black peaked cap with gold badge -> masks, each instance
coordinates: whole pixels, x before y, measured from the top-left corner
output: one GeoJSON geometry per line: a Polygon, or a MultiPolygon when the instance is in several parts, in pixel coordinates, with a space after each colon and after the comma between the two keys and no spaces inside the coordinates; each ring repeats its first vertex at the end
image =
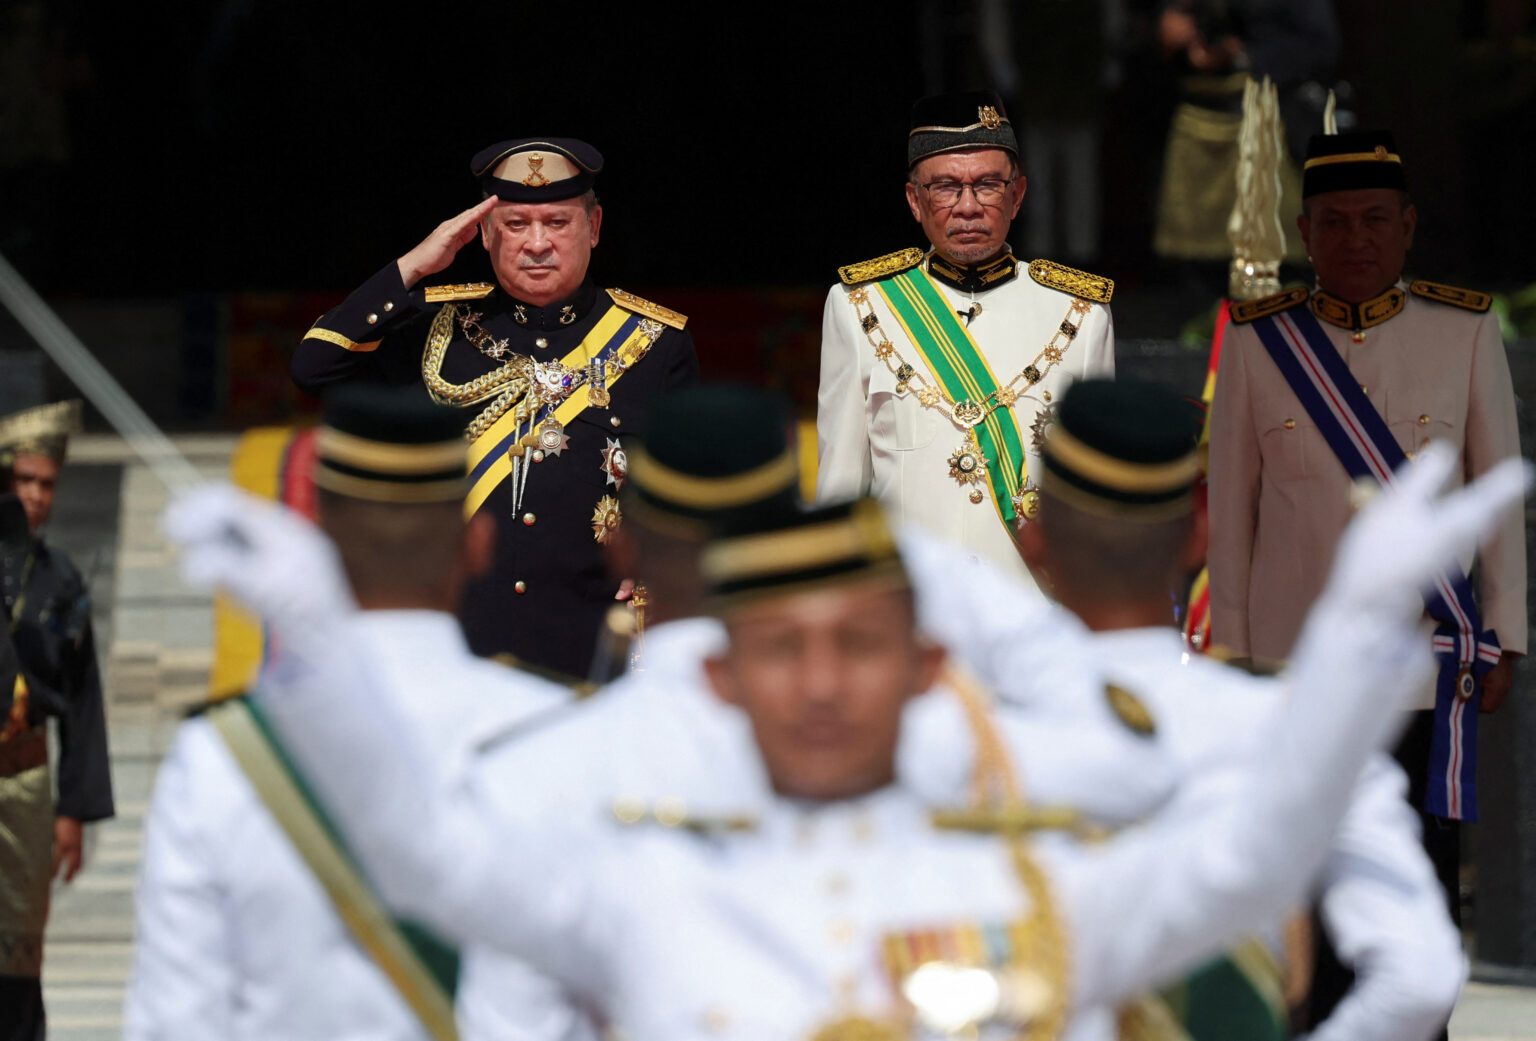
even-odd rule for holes
{"type": "Polygon", "coordinates": [[[1391,134],[1383,130],[1370,130],[1339,134],[1318,134],[1309,139],[1303,174],[1303,199],[1323,193],[1347,190],[1382,188],[1406,191],[1407,185],[1402,160],[1391,134]]]}
{"type": "Polygon", "coordinates": [[[413,388],[394,388],[372,385],[340,386],[326,398],[322,424],[316,437],[317,459],[313,480],[319,488],[347,497],[385,503],[430,503],[461,502],[467,490],[467,446],[462,433],[462,416],[454,409],[432,403],[413,388]]]}
{"type": "Polygon", "coordinates": [[[594,187],[597,175],[603,168],[603,156],[594,146],[572,138],[542,137],[511,140],[491,145],[474,155],[470,168],[486,196],[493,195],[506,202],[523,203],[553,202],[580,196],[594,187]]]}
{"type": "Polygon", "coordinates": [[[703,553],[702,568],[708,587],[707,612],[726,616],[741,605],[828,588],[868,584],[896,589],[910,586],[893,533],[878,502],[868,497],[846,502],[821,505],[790,514],[766,509],[743,515],[711,541],[703,553]]]}
{"type": "Polygon", "coordinates": [[[628,450],[624,508],[629,520],[676,537],[700,540],[749,516],[774,517],[798,511],[799,465],[785,432],[792,421],[782,399],[771,392],[739,384],[715,383],[683,388],[666,393],[652,403],[638,442],[628,450]]]}
{"type": "Polygon", "coordinates": [[[1089,379],[1074,383],[1062,397],[1056,419],[1047,432],[1043,449],[1042,492],[1085,512],[1131,520],[1160,520],[1188,513],[1192,507],[1192,492],[1202,473],[1197,448],[1200,429],[1186,399],[1162,384],[1132,380],[1089,379]]]}
{"type": "Polygon", "coordinates": [[[967,91],[928,96],[917,101],[912,107],[907,159],[909,169],[924,158],[946,152],[980,148],[1002,149],[1017,158],[1019,154],[1017,139],[1001,98],[993,91],[967,91]]]}

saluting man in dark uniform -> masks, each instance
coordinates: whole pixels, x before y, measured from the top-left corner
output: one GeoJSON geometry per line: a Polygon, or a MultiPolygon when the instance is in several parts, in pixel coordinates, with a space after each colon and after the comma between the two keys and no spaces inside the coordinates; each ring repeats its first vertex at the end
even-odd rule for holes
{"type": "Polygon", "coordinates": [[[421,385],[434,400],[463,408],[470,445],[471,485],[465,509],[493,515],[500,531],[495,569],[467,589],[460,609],[471,648],[478,654],[509,653],[523,662],[573,676],[586,675],[606,609],[616,595],[616,584],[606,575],[599,548],[621,521],[617,494],[625,479],[624,434],[638,427],[647,403],[662,390],[697,380],[697,360],[685,316],[618,289],[599,290],[587,276],[592,249],[598,244],[603,212],[593,189],[603,156],[587,143],[561,137],[505,141],[481,151],[471,162],[485,199],[442,224],[413,249],[378,272],[311,328],[295,353],[291,370],[298,385],[312,394],[351,380],[421,385]],[[489,256],[497,283],[426,285],[477,235],[489,256]]]}

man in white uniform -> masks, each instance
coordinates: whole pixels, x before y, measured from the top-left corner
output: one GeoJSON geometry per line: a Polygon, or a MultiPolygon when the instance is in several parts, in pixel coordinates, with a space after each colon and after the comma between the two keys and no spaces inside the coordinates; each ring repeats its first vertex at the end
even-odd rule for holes
{"type": "MultiPolygon", "coordinates": [[[[324,886],[245,769],[250,747],[233,745],[244,699],[211,707],[182,726],[157,778],[148,818],[144,859],[138,894],[135,960],[127,998],[125,1036],[136,1041],[191,1039],[441,1039],[444,1022],[427,1025],[374,959],[370,943],[352,932],[324,886]]],[[[332,610],[349,616],[344,630],[391,681],[401,717],[444,764],[468,754],[478,739],[563,704],[563,689],[470,655],[454,613],[461,584],[485,565],[494,536],[485,517],[462,521],[466,449],[460,421],[452,411],[394,391],[352,388],[328,402],[316,471],[322,525],[338,544],[351,592],[338,591],[332,610]]],[[[517,966],[499,980],[521,1010],[527,1037],[565,1038],[574,1019],[554,985],[517,966]]],[[[451,1001],[451,987],[442,985],[441,1007],[451,1001]]]]}
{"type": "MultiPolygon", "coordinates": [[[[915,638],[911,605],[889,535],[868,503],[823,510],[789,524],[716,542],[705,561],[731,644],[709,667],[716,692],[746,712],[772,790],[754,827],[656,807],[619,815],[617,825],[501,821],[488,836],[486,795],[473,772],[445,777],[386,701],[370,711],[371,665],[294,606],[290,577],[327,568],[326,546],[279,511],[212,495],[183,502],[168,523],[188,548],[187,567],[268,613],[294,649],[293,668],[270,678],[264,709],[328,802],[349,807],[341,826],[390,901],[444,929],[498,944],[536,961],[593,1001],[632,1039],[713,1035],[846,1037],[873,1024],[901,1037],[893,984],[931,1030],[956,1030],[978,1022],[1028,1023],[1055,1037],[1071,1008],[1098,1009],[1179,972],[1217,950],[1232,933],[1284,910],[1318,860],[1367,751],[1392,728],[1368,704],[1424,670],[1402,602],[1516,493],[1523,477],[1508,468],[1479,492],[1440,505],[1432,494],[1449,462],[1433,453],[1406,483],[1362,515],[1346,556],[1297,657],[1296,692],[1263,752],[1232,797],[1194,812],[1172,812],[1100,846],[1054,844],[1037,859],[1021,843],[933,830],[922,807],[892,780],[901,704],[932,681],[940,654],[915,638]],[[1386,559],[1380,546],[1413,546],[1386,559]]],[[[1102,1017],[1068,1022],[1065,1037],[1108,1037],[1102,1017]]]]}
{"type": "MultiPolygon", "coordinates": [[[[1050,574],[1058,599],[1094,630],[1081,651],[1079,685],[1093,687],[1102,714],[1164,752],[1175,776],[1209,786],[1212,773],[1232,774],[1270,734],[1285,682],[1255,677],[1187,652],[1169,617],[1170,596],[1204,556],[1205,524],[1191,497],[1198,475],[1197,436],[1184,401],[1170,389],[1131,382],[1084,381],[1070,389],[1046,446],[1040,522],[1020,532],[1020,549],[1033,566],[1050,574]]],[[[1334,841],[1314,893],[1334,944],[1360,966],[1354,991],[1313,1033],[1314,1041],[1394,1041],[1428,1037],[1447,1020],[1465,972],[1459,936],[1446,913],[1432,867],[1418,844],[1416,820],[1402,800],[1407,782],[1387,757],[1378,757],[1357,786],[1354,801],[1334,841]]],[[[1238,1015],[1273,1026],[1286,1023],[1286,1006],[1258,1000],[1261,991],[1230,985],[1238,978],[1227,973],[1224,986],[1195,988],[1184,1004],[1186,1024],[1208,1023],[1215,1010],[1188,1006],[1216,999],[1228,1030],[1238,1015]]],[[[1028,671],[999,678],[1004,693],[1029,684],[1028,671]]],[[[1028,728],[1032,712],[1019,711],[1017,725],[1028,728]]],[[[1303,975],[1290,995],[1299,999],[1303,975]]]]}
{"type": "Polygon", "coordinates": [[[998,96],[981,91],[924,98],[914,106],[908,145],[907,203],[928,240],[928,249],[913,248],[842,268],[825,306],[818,408],[818,501],[830,502],[870,493],[885,505],[899,525],[915,523],[989,561],[1007,573],[1025,574],[1012,543],[1014,527],[1033,513],[1040,441],[1061,392],[1074,378],[1113,372],[1112,281],[1045,260],[1019,261],[1006,240],[1026,193],[1015,134],[998,96]]]}

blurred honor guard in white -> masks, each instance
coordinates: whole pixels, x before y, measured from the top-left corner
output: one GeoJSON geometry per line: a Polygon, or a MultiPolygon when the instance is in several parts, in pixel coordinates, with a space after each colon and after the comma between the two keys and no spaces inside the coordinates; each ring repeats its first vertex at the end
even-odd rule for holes
{"type": "MultiPolygon", "coordinates": [[[[1276,661],[1290,655],[1304,616],[1323,586],[1338,541],[1358,503],[1434,440],[1448,442],[1458,453],[1453,482],[1468,481],[1520,452],[1515,402],[1505,350],[1488,294],[1401,277],[1418,222],[1402,160],[1391,135],[1381,130],[1313,136],[1304,166],[1304,211],[1297,220],[1315,269],[1317,283],[1235,306],[1221,357],[1211,414],[1209,487],[1211,640],[1239,657],[1276,661]]],[[[1513,659],[1525,653],[1527,640],[1525,543],[1521,511],[1510,509],[1480,546],[1454,563],[1425,595],[1425,641],[1440,662],[1438,677],[1408,707],[1418,709],[1398,750],[1452,914],[1459,914],[1456,820],[1476,820],[1476,731],[1479,712],[1493,712],[1510,689],[1513,659]]]]}
{"type": "Polygon", "coordinates": [[[0,1037],[39,1038],[45,1031],[40,974],[51,884],[56,875],[71,882],[82,865],[83,824],[112,817],[114,810],[102,685],[94,641],[89,590],[72,561],[44,538],[70,435],[80,427],[80,401],[68,401],[37,407],[0,419],[0,467],[8,474],[0,495],[0,604],[21,669],[0,692],[0,1010],[0,1037]],[[56,801],[49,770],[46,731],[49,718],[56,720],[59,746],[56,801]]]}
{"type": "MultiPolygon", "coordinates": [[[[1153,384],[1094,380],[1072,386],[1046,444],[1040,520],[1020,531],[1020,550],[1036,569],[1051,576],[1054,593],[1094,631],[1080,651],[1080,676],[1062,686],[1097,707],[1104,719],[1163,756],[1172,776],[1200,798],[1211,798],[1218,776],[1233,777],[1271,735],[1287,681],[1256,677],[1187,652],[1169,619],[1168,602],[1204,555],[1206,527],[1192,496],[1200,473],[1194,426],[1186,402],[1172,391],[1153,384]]],[[[1401,771],[1383,755],[1364,773],[1315,887],[1323,921],[1334,942],[1359,967],[1352,994],[1310,1035],[1318,1041],[1421,1041],[1447,1020],[1465,974],[1459,936],[1446,913],[1433,870],[1418,843],[1416,819],[1402,799],[1406,786],[1401,771]]],[[[1192,1039],[1285,1037],[1291,1009],[1306,994],[1311,956],[1304,930],[1275,928],[1261,931],[1270,948],[1249,941],[1185,981],[1176,992],[1146,1000],[1133,1014],[1175,1011],[1192,1039]]],[[[1006,696],[1035,682],[1026,668],[998,678],[1005,700],[1001,721],[1028,729],[1032,713],[1009,711],[1006,696]]],[[[1082,814],[1114,824],[1089,797],[1076,805],[1082,814]]]]}
{"type": "MultiPolygon", "coordinates": [[[[627,805],[602,822],[562,813],[549,820],[513,820],[495,809],[476,770],[445,772],[390,698],[376,696],[389,681],[337,626],[324,630],[302,592],[260,578],[266,557],[279,552],[327,567],[325,542],[275,507],[213,491],[183,498],[167,521],[191,575],[217,583],[264,614],[290,646],[290,668],[267,675],[261,709],[326,804],[346,808],[335,820],[389,903],[457,940],[495,944],[551,972],[629,1038],[923,1037],[973,1029],[1079,1039],[1113,1036],[1101,1014],[1072,1019],[1074,1009],[1107,1008],[1204,960],[1235,934],[1284,912],[1320,860],[1362,764],[1395,726],[1374,709],[1428,668],[1405,601],[1525,487],[1518,464],[1445,503],[1434,495],[1450,464],[1438,451],[1361,514],[1297,654],[1295,689],[1264,746],[1224,797],[1173,810],[1101,844],[1025,843],[1015,828],[1000,836],[939,827],[895,775],[902,706],[935,679],[942,653],[917,638],[911,597],[892,537],[871,501],[828,507],[714,540],[702,565],[729,641],[707,667],[714,692],[747,715],[767,787],[753,816],[718,817],[672,805],[627,805]]],[[[1000,762],[993,811],[1025,816],[1000,762]]]]}
{"type": "MultiPolygon", "coordinates": [[[[454,952],[412,925],[392,920],[331,836],[326,814],[308,802],[308,788],[251,701],[239,698],[213,705],[183,724],[157,778],[148,820],[137,906],[135,961],[127,999],[125,1036],[131,1039],[441,1039],[453,1037],[454,952]]],[[[315,470],[322,528],[336,541],[350,591],[330,569],[313,569],[302,554],[275,551],[259,581],[303,591],[321,628],[345,616],[344,631],[391,682],[369,699],[396,698],[401,719],[446,768],[471,752],[478,741],[565,701],[562,689],[470,655],[453,612],[462,583],[485,566],[492,536],[484,519],[462,520],[466,449],[457,414],[399,390],[350,387],[328,401],[315,470]]],[[[552,985],[510,970],[501,979],[534,1024],[565,1009],[552,985]]],[[[276,669],[284,668],[284,648],[278,640],[276,669]]]]}
{"type": "Polygon", "coordinates": [[[1014,528],[1033,514],[1037,501],[1039,447],[1060,394],[1075,377],[1113,372],[1112,281],[1045,260],[1020,261],[1006,239],[1026,189],[1013,126],[996,94],[975,92],[925,98],[914,105],[907,152],[907,201],[929,244],[843,267],[825,305],[818,410],[818,501],[831,502],[867,493],[881,500],[899,525],[916,524],[1011,573],[1024,574],[1012,542],[1014,528]]]}

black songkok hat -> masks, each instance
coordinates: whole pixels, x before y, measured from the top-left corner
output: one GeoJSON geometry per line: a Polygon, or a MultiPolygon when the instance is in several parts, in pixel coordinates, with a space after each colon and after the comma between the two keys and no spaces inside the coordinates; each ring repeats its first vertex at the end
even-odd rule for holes
{"type": "Polygon", "coordinates": [[[1201,474],[1197,445],[1199,430],[1183,397],[1161,384],[1129,380],[1092,379],[1072,384],[1061,400],[1056,420],[1048,429],[1044,443],[1041,491],[1088,513],[1131,519],[1160,520],[1187,513],[1191,508],[1191,492],[1201,474]]]}
{"type": "Polygon", "coordinates": [[[743,385],[721,383],[699,385],[670,392],[652,401],[638,443],[628,446],[625,512],[632,520],[662,533],[700,540],[749,516],[774,516],[795,513],[798,508],[799,465],[785,434],[791,420],[780,398],[768,392],[743,385]]]}
{"type": "Polygon", "coordinates": [[[489,146],[475,155],[471,162],[471,169],[486,194],[508,202],[535,203],[559,201],[579,196],[593,188],[597,175],[603,167],[603,155],[590,145],[572,138],[529,138],[502,142],[489,146]]]}
{"type": "Polygon", "coordinates": [[[1303,199],[1323,193],[1346,190],[1380,188],[1407,191],[1402,161],[1391,134],[1386,131],[1376,130],[1336,134],[1316,134],[1309,139],[1303,173],[1303,199]]]}
{"type": "Polygon", "coordinates": [[[455,409],[435,404],[414,387],[391,388],[363,385],[340,387],[326,398],[322,424],[317,433],[317,461],[313,480],[318,487],[348,497],[377,502],[402,503],[438,503],[462,500],[467,491],[467,444],[464,438],[462,418],[455,409]]]}
{"type": "Polygon", "coordinates": [[[1005,150],[1017,158],[1019,154],[1017,139],[1001,98],[993,91],[972,91],[929,96],[917,101],[912,108],[908,148],[908,169],[924,158],[945,152],[981,148],[995,148],[1005,150]]]}
{"type": "Polygon", "coordinates": [[[12,465],[16,455],[34,455],[45,456],[60,464],[65,461],[69,437],[81,430],[82,401],[75,399],[37,406],[0,418],[0,453],[8,457],[7,467],[12,465]]]}
{"type": "Polygon", "coordinates": [[[702,555],[701,568],[709,588],[705,611],[722,616],[746,604],[827,588],[870,584],[895,589],[910,586],[892,533],[878,502],[867,497],[852,501],[814,507],[792,514],[765,509],[753,517],[743,517],[736,526],[711,541],[702,555]]]}

